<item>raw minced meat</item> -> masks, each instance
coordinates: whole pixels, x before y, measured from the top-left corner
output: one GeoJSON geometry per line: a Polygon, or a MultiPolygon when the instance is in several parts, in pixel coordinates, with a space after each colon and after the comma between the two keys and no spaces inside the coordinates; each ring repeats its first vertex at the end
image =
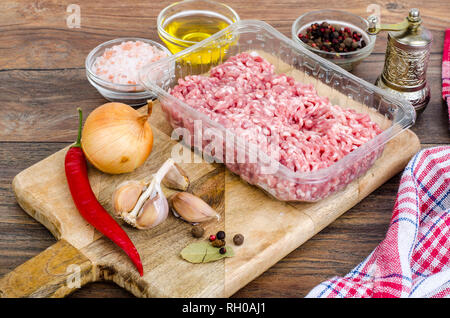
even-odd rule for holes
{"type": "Polygon", "coordinates": [[[365,114],[331,104],[328,98],[319,96],[312,85],[306,85],[295,81],[292,77],[274,72],[274,66],[257,54],[242,53],[228,59],[226,62],[211,69],[209,76],[194,75],[179,79],[178,84],[169,92],[174,96],[248,141],[257,145],[259,149],[295,172],[308,172],[326,168],[380,133],[381,129],[365,114]]]}
{"type": "MultiPolygon", "coordinates": [[[[273,65],[255,53],[243,53],[228,59],[225,63],[211,69],[209,76],[188,76],[179,80],[178,84],[169,91],[176,99],[161,99],[161,105],[173,128],[184,128],[191,134],[183,137],[185,143],[198,148],[222,162],[232,171],[251,184],[257,185],[278,199],[286,201],[317,201],[341,189],[368,170],[383,151],[382,143],[365,153],[351,158],[334,170],[319,170],[331,165],[382,131],[367,115],[331,104],[327,98],[318,96],[313,86],[299,83],[289,76],[275,74],[273,65]],[[213,151],[210,147],[210,141],[202,139],[202,144],[198,145],[194,139],[198,132],[194,120],[201,118],[178,104],[177,100],[181,100],[203,115],[220,124],[246,142],[239,141],[236,145],[223,136],[214,141],[213,151]],[[265,170],[267,162],[263,155],[260,159],[261,152],[271,156],[273,162],[282,164],[274,170],[265,170]],[[255,145],[259,149],[256,162],[249,156],[256,151],[249,151],[249,145],[255,145]],[[245,160],[236,159],[244,149],[245,160]],[[217,142],[222,149],[223,153],[215,152],[217,142]],[[230,152],[234,159],[229,161],[230,152]]],[[[211,125],[203,121],[202,133],[207,132],[211,125]]],[[[269,162],[270,169],[274,166],[269,162]]]]}

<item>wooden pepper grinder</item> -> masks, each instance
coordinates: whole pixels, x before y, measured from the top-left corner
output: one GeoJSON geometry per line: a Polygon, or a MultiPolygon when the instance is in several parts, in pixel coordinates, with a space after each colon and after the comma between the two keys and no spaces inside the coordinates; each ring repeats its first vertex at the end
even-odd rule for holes
{"type": "Polygon", "coordinates": [[[411,102],[418,114],[422,112],[428,104],[430,97],[430,89],[426,79],[426,72],[428,64],[432,39],[432,33],[421,25],[422,21],[418,9],[415,8],[410,10],[408,17],[402,22],[398,24],[384,25],[379,25],[377,17],[373,16],[369,17],[369,34],[376,34],[381,31],[389,31],[384,68],[382,73],[374,84],[384,89],[411,102]]]}

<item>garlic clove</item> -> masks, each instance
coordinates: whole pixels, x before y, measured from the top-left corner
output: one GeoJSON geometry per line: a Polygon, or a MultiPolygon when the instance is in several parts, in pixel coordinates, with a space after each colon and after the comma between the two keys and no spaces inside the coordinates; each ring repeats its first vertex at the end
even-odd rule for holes
{"type": "Polygon", "coordinates": [[[183,169],[177,164],[173,163],[172,167],[170,168],[164,177],[162,181],[162,182],[165,186],[169,188],[178,190],[185,191],[187,190],[190,184],[190,181],[183,169]]]}
{"type": "Polygon", "coordinates": [[[145,183],[140,181],[136,181],[128,181],[124,182],[117,186],[115,192],[114,190],[113,199],[114,210],[117,216],[123,213],[129,213],[135,206],[145,187],[145,183]]]}
{"type": "Polygon", "coordinates": [[[135,224],[138,229],[148,229],[157,226],[167,219],[169,209],[167,200],[164,195],[160,195],[157,193],[155,197],[147,200],[136,218],[135,224]]]}
{"type": "Polygon", "coordinates": [[[186,192],[175,193],[171,198],[171,205],[173,210],[183,219],[187,221],[192,223],[196,223],[208,221],[214,219],[220,220],[220,215],[210,206],[204,201],[200,198],[190,193],[186,192]]]}

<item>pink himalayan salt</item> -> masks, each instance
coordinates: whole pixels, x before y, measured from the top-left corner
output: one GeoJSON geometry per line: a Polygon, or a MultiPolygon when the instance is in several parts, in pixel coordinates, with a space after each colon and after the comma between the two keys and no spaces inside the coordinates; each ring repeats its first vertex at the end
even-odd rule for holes
{"type": "Polygon", "coordinates": [[[133,85],[137,84],[138,74],[139,69],[149,63],[157,61],[167,56],[165,52],[147,43],[140,41],[127,41],[106,49],[102,56],[97,57],[93,65],[93,72],[103,80],[116,84],[129,84],[133,85]]]}

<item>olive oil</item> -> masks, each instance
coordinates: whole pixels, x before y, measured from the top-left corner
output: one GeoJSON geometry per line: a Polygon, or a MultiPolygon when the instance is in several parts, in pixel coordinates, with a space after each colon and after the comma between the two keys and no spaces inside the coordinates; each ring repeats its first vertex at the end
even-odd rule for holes
{"type": "Polygon", "coordinates": [[[205,39],[230,25],[229,21],[227,21],[225,17],[221,16],[216,13],[206,11],[194,12],[196,11],[188,12],[183,12],[183,15],[175,16],[168,22],[164,28],[166,32],[175,38],[182,40],[177,43],[184,45],[188,43],[179,43],[183,41],[199,42],[205,39]]]}
{"type": "MultiPolygon", "coordinates": [[[[171,37],[160,36],[170,51],[174,54],[205,39],[227,27],[235,21],[231,21],[227,18],[215,12],[195,10],[188,10],[172,16],[163,23],[163,28],[171,37]]],[[[209,48],[196,57],[196,61],[190,61],[193,63],[209,63],[217,57],[224,48],[213,49],[209,48]]]]}

